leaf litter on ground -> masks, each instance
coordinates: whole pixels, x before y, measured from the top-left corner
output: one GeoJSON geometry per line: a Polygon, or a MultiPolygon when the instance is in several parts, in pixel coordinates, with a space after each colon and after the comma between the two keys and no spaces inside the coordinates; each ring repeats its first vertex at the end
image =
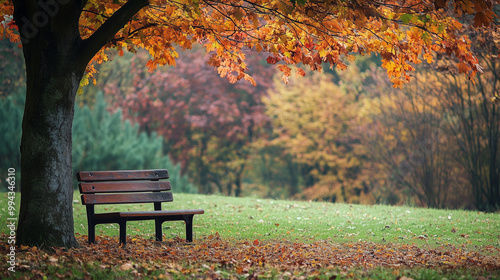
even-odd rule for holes
{"type": "MultiPolygon", "coordinates": [[[[359,267],[363,271],[381,268],[388,268],[392,270],[394,279],[403,279],[399,276],[399,270],[424,268],[444,270],[463,269],[480,270],[493,277],[500,277],[500,249],[494,246],[485,246],[481,252],[465,250],[452,245],[425,249],[415,245],[388,243],[359,242],[338,244],[327,240],[316,241],[309,243],[292,242],[285,239],[267,240],[247,240],[223,238],[217,233],[212,235],[200,237],[192,243],[186,243],[184,239],[176,238],[161,242],[142,236],[128,237],[126,246],[120,246],[117,237],[97,236],[97,244],[87,244],[87,236],[77,235],[80,247],[67,250],[63,248],[50,248],[43,250],[36,247],[21,246],[16,253],[16,274],[11,273],[5,268],[0,276],[4,278],[35,278],[44,279],[44,277],[65,279],[70,278],[99,278],[92,275],[91,271],[96,269],[110,274],[123,272],[127,275],[140,278],[165,279],[182,277],[215,279],[232,278],[278,278],[301,275],[314,278],[327,272],[342,273],[349,279],[347,272],[359,267]],[[264,274],[270,271],[275,274],[264,274]]],[[[10,245],[6,242],[7,236],[2,233],[0,245],[2,260],[2,267],[6,266],[10,245]]]]}

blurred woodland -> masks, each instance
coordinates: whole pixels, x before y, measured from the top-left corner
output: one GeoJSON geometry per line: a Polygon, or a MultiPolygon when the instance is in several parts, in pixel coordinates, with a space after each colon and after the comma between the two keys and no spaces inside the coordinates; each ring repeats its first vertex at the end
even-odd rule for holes
{"type": "MultiPolygon", "coordinates": [[[[175,67],[162,67],[151,73],[145,65],[150,58],[148,52],[109,54],[114,60],[96,66],[98,72],[96,85],[84,78],[73,130],[73,164],[75,170],[107,169],[168,168],[178,180],[174,185],[186,192],[197,191],[201,193],[370,204],[404,204],[436,208],[460,208],[493,211],[500,209],[500,81],[499,32],[493,29],[468,34],[481,48],[476,50],[483,72],[470,81],[454,65],[448,56],[426,57],[427,61],[438,60],[433,64],[419,64],[413,74],[411,83],[399,89],[394,89],[384,70],[380,70],[381,59],[377,56],[357,57],[346,70],[326,69],[320,73],[307,73],[305,77],[292,75],[286,82],[264,54],[247,54],[249,72],[256,82],[257,87],[244,80],[231,84],[206,63],[209,58],[202,49],[181,52],[175,67]]],[[[24,74],[21,50],[13,43],[0,40],[0,133],[3,145],[0,149],[1,168],[18,167],[24,88],[24,74]]]]}

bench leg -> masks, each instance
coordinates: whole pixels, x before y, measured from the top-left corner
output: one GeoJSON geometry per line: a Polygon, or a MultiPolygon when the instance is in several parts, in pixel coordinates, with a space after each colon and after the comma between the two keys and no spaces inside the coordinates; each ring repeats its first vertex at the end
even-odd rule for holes
{"type": "Polygon", "coordinates": [[[158,219],[155,219],[155,227],[156,237],[156,241],[162,241],[162,221],[158,219]]]}
{"type": "Polygon", "coordinates": [[[89,222],[88,225],[88,242],[89,244],[94,243],[95,243],[95,227],[96,225],[89,222]]]}
{"type": "Polygon", "coordinates": [[[184,220],[186,224],[186,241],[188,242],[192,242],[193,240],[193,219],[194,215],[185,215],[184,218],[184,220]]]}
{"type": "Polygon", "coordinates": [[[94,205],[86,205],[87,214],[88,230],[88,244],[95,243],[95,229],[96,223],[94,223],[94,213],[95,213],[94,209],[94,205]]]}
{"type": "Polygon", "coordinates": [[[117,223],[119,224],[119,230],[120,234],[119,238],[120,240],[120,244],[125,245],[126,243],[126,221],[121,221],[117,223]]]}

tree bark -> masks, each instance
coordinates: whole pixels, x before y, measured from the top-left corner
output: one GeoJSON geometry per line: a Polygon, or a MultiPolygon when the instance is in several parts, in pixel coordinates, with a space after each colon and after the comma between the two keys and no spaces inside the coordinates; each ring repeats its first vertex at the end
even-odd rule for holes
{"type": "Polygon", "coordinates": [[[16,1],[14,17],[19,28],[22,40],[26,66],[26,102],[22,126],[21,151],[21,203],[17,239],[18,244],[37,246],[56,246],[73,247],[78,245],[74,235],[74,229],[72,205],[73,196],[71,154],[72,148],[72,126],[75,96],[85,68],[78,60],[79,45],[81,41],[78,29],[79,8],[77,3],[67,3],[61,6],[56,2],[45,11],[34,1],[16,1]]]}
{"type": "Polygon", "coordinates": [[[44,71],[49,64],[31,62],[27,68],[28,78],[25,109],[22,126],[21,155],[21,179],[22,185],[21,204],[18,233],[18,241],[22,244],[41,246],[45,244],[53,246],[73,247],[77,245],[74,235],[73,215],[72,204],[73,197],[71,153],[72,149],[72,127],[75,95],[82,77],[83,73],[74,69],[69,69],[65,72],[61,73],[62,68],[55,70],[44,71]],[[35,79],[36,76],[45,77],[42,79],[35,79]]]}
{"type": "Polygon", "coordinates": [[[79,31],[79,21],[81,12],[86,2],[82,0],[56,0],[52,1],[14,1],[14,18],[20,32],[25,59],[27,76],[26,102],[22,126],[21,153],[21,203],[19,221],[17,232],[17,244],[45,247],[59,246],[66,247],[79,246],[74,236],[72,168],[72,127],[76,94],[87,65],[92,58],[126,23],[135,13],[148,4],[148,0],[132,0],[126,3],[111,17],[88,39],[82,40],[79,31]]]}

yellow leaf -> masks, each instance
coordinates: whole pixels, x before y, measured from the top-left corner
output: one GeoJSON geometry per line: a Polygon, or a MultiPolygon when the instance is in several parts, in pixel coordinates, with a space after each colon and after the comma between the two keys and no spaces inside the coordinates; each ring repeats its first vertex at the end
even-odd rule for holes
{"type": "Polygon", "coordinates": [[[455,28],[460,29],[462,28],[462,24],[458,21],[457,20],[453,20],[452,23],[455,28]]]}
{"type": "Polygon", "coordinates": [[[424,59],[426,59],[427,63],[432,63],[433,61],[433,57],[431,53],[424,53],[423,56],[424,59]]]}
{"type": "Polygon", "coordinates": [[[328,54],[327,50],[323,49],[320,49],[319,52],[320,57],[324,57],[328,54]]]}

